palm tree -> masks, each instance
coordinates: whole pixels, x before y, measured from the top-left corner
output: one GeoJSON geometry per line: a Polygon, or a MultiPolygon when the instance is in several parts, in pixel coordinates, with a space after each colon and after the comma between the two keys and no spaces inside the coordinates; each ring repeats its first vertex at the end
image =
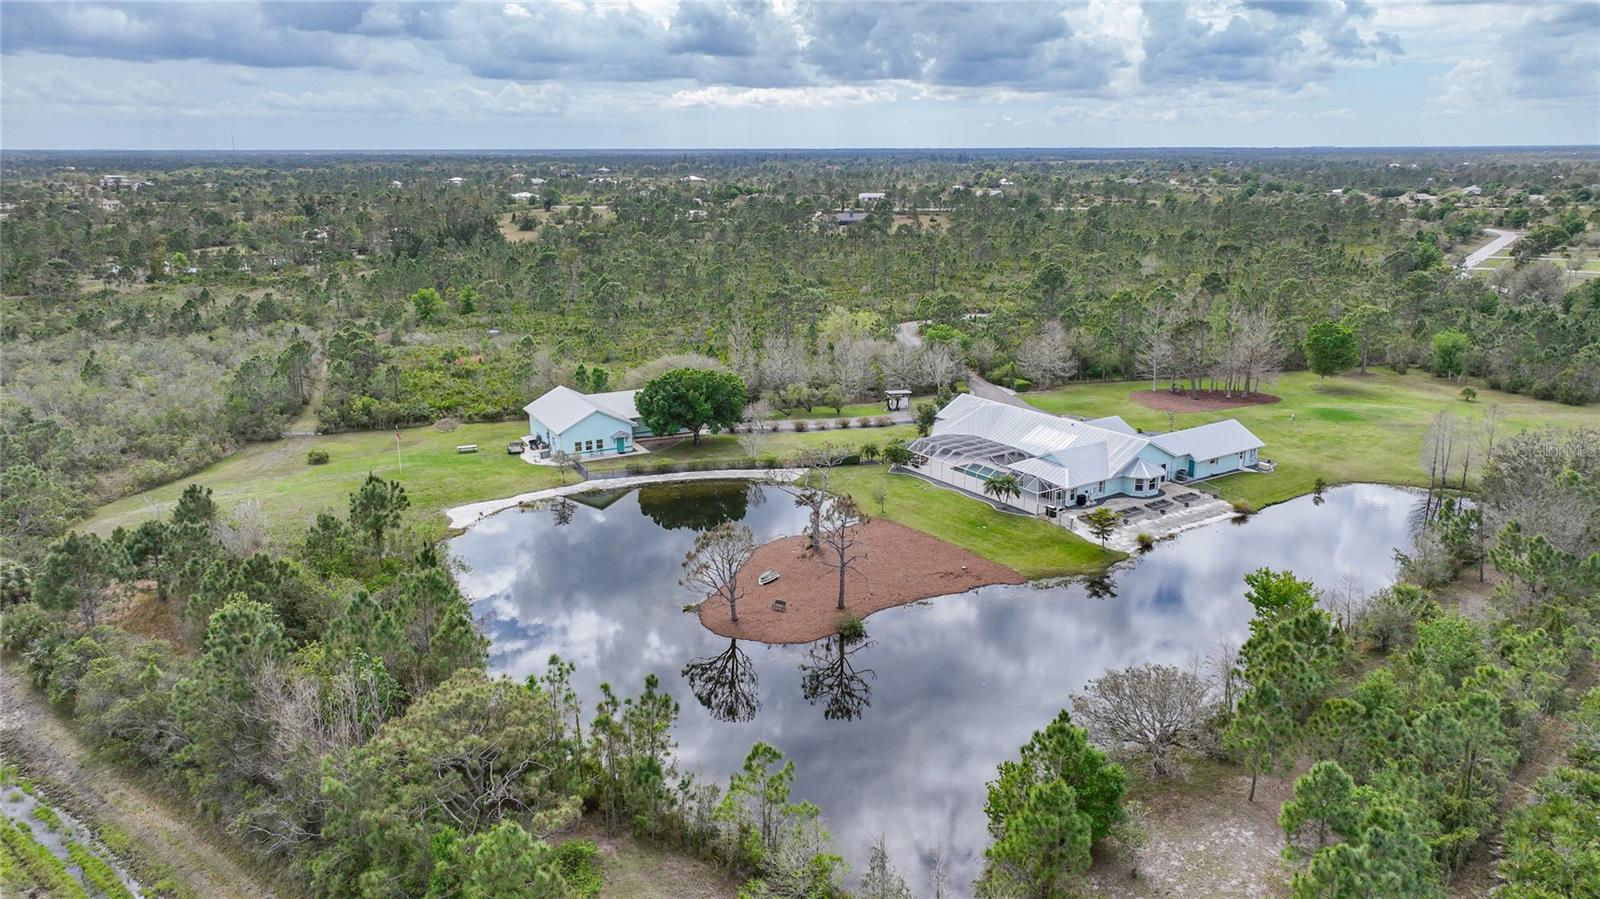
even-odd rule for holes
{"type": "Polygon", "coordinates": [[[1022,493],[1019,479],[1013,474],[1002,474],[993,476],[985,481],[983,488],[984,493],[1002,503],[1006,503],[1008,499],[1020,497],[1022,493]]]}

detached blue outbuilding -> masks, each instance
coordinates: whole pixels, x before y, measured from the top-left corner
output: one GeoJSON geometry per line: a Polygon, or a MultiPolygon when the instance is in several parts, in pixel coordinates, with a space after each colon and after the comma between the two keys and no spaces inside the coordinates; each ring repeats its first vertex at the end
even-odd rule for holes
{"type": "Polygon", "coordinates": [[[584,394],[559,385],[524,407],[529,419],[529,433],[534,449],[560,450],[573,457],[589,458],[635,452],[635,439],[650,436],[650,431],[641,422],[635,404],[636,389],[592,394],[584,394]]]}

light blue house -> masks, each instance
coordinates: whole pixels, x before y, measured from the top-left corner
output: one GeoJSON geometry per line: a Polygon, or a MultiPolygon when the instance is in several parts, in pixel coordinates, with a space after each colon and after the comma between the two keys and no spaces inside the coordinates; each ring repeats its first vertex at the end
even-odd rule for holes
{"type": "Polygon", "coordinates": [[[1112,496],[1153,497],[1160,493],[1163,485],[1257,467],[1262,441],[1237,421],[1229,420],[1160,435],[1142,435],[1117,416],[1085,421],[1057,417],[1037,410],[999,403],[963,394],[940,411],[930,434],[910,444],[917,468],[926,475],[977,494],[987,481],[1001,474],[1015,475],[1023,495],[1010,503],[1028,511],[1090,505],[1112,496]]]}
{"type": "Polygon", "coordinates": [[[651,436],[649,430],[640,422],[635,403],[636,389],[593,394],[584,394],[559,385],[524,407],[529,419],[529,441],[535,449],[558,450],[578,459],[635,452],[635,438],[651,436]]]}

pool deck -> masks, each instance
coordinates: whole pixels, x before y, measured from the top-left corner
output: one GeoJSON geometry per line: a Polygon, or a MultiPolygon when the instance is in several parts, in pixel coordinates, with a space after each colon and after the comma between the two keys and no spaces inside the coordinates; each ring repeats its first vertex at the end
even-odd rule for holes
{"type": "Polygon", "coordinates": [[[506,498],[471,503],[444,510],[451,529],[465,528],[484,518],[509,508],[513,508],[523,504],[596,491],[664,483],[712,480],[750,480],[791,481],[801,474],[801,469],[741,469],[666,473],[587,481],[520,494],[506,498]]]}
{"type": "Polygon", "coordinates": [[[1138,511],[1136,518],[1119,526],[1105,542],[1108,548],[1129,552],[1138,550],[1138,535],[1144,533],[1159,540],[1184,531],[1232,519],[1237,514],[1230,503],[1196,489],[1193,484],[1165,483],[1159,497],[1115,497],[1105,500],[1099,506],[1068,510],[1054,521],[1086,539],[1093,540],[1088,527],[1078,519],[1097,508],[1104,507],[1122,513],[1138,511]],[[1149,510],[1145,506],[1160,499],[1172,504],[1163,511],[1149,510]],[[1198,495],[1186,505],[1176,500],[1177,496],[1191,493],[1198,495]]]}

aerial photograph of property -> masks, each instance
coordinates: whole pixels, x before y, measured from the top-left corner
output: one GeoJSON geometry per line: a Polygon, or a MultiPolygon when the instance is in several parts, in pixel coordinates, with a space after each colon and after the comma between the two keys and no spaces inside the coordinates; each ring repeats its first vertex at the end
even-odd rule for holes
{"type": "Polygon", "coordinates": [[[0,0],[0,899],[1600,899],[1600,0],[0,0]]]}

